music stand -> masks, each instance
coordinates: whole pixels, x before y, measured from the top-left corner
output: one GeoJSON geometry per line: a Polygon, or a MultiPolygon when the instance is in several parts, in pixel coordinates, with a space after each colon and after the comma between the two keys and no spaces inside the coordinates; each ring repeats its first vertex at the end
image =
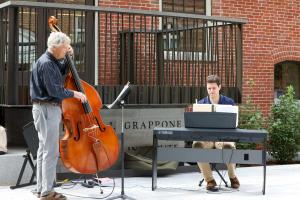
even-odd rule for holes
{"type": "Polygon", "coordinates": [[[125,166],[124,160],[125,162],[124,149],[124,111],[125,101],[127,98],[130,92],[130,88],[129,83],[128,81],[127,83],[122,90],[114,102],[106,107],[110,109],[118,105],[118,107],[121,107],[121,194],[113,197],[107,198],[107,200],[120,199],[126,199],[135,200],[135,199],[126,195],[124,191],[124,178],[125,174],[124,170],[125,166]]]}

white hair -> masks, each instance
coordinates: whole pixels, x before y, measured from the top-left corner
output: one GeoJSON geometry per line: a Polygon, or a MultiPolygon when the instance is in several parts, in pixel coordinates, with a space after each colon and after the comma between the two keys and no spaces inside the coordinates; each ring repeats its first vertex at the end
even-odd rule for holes
{"type": "Polygon", "coordinates": [[[55,48],[61,46],[63,44],[69,44],[71,43],[71,39],[64,33],[60,32],[52,32],[48,38],[47,45],[49,50],[50,49],[55,48]]]}

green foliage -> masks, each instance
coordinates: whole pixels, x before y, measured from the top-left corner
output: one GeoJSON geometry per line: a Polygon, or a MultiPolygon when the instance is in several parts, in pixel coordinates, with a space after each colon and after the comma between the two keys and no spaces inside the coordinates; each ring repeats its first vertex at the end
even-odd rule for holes
{"type": "MultiPolygon", "coordinates": [[[[255,130],[263,129],[264,119],[262,113],[258,107],[253,103],[253,100],[252,95],[248,95],[245,104],[239,105],[239,124],[238,128],[245,129],[257,129],[255,130]]],[[[255,144],[253,143],[238,143],[236,148],[243,149],[255,149],[255,144]]],[[[247,83],[250,87],[250,94],[253,94],[253,90],[254,82],[255,81],[251,80],[247,83]]]]}
{"type": "Polygon", "coordinates": [[[297,142],[299,142],[300,128],[300,120],[299,107],[294,99],[295,92],[292,86],[288,86],[287,89],[286,94],[280,96],[278,103],[274,104],[271,109],[271,114],[269,124],[269,144],[270,154],[280,163],[286,163],[292,160],[295,156],[298,150],[297,142]]]}
{"type": "Polygon", "coordinates": [[[254,105],[251,99],[248,99],[245,104],[244,104],[240,106],[239,119],[239,128],[246,129],[262,129],[263,127],[264,122],[264,118],[261,111],[260,111],[256,105],[254,105]]]}

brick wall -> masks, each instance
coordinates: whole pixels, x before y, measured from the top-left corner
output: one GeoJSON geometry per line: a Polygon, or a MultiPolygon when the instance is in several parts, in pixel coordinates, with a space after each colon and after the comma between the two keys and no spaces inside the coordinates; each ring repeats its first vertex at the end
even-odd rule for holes
{"type": "MultiPolygon", "coordinates": [[[[100,24],[99,25],[100,34],[99,37],[99,73],[99,84],[103,84],[110,85],[118,84],[118,78],[120,73],[118,63],[119,56],[118,51],[118,45],[119,37],[118,33],[123,30],[140,29],[144,30],[144,28],[140,27],[140,23],[137,24],[141,19],[146,25],[151,23],[151,18],[147,17],[142,19],[138,14],[134,19],[131,14],[130,19],[128,15],[124,14],[124,19],[122,19],[122,16],[115,13],[102,13],[99,17],[100,24]],[[136,22],[135,26],[133,21],[137,21],[136,22]],[[108,67],[111,67],[111,69],[107,70],[108,67]]],[[[99,0],[99,6],[102,7],[121,8],[141,10],[159,10],[159,0],[99,0]]],[[[147,28],[151,28],[150,24],[147,28]]]]}
{"type": "Polygon", "coordinates": [[[255,85],[253,91],[254,102],[259,105],[265,114],[267,114],[273,101],[274,79],[274,66],[276,63],[288,60],[295,61],[300,61],[300,0],[238,0],[212,0],[212,15],[240,18],[248,19],[248,23],[244,26],[243,39],[243,52],[243,90],[244,98],[251,93],[248,83],[250,79],[254,79],[255,85]]]}
{"type": "Polygon", "coordinates": [[[131,9],[150,10],[159,10],[159,0],[99,0],[99,5],[105,7],[112,7],[123,8],[131,9]]]}

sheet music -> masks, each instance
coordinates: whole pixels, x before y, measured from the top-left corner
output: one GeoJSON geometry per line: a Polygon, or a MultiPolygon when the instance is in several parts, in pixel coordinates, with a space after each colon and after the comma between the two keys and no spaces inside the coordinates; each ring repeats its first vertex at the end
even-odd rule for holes
{"type": "Polygon", "coordinates": [[[226,105],[219,104],[215,104],[214,106],[215,108],[215,112],[220,112],[231,113],[235,113],[237,115],[236,120],[236,128],[238,125],[238,106],[226,105]]]}
{"type": "Polygon", "coordinates": [[[193,104],[193,112],[210,112],[214,111],[212,109],[212,104],[193,104]]]}

